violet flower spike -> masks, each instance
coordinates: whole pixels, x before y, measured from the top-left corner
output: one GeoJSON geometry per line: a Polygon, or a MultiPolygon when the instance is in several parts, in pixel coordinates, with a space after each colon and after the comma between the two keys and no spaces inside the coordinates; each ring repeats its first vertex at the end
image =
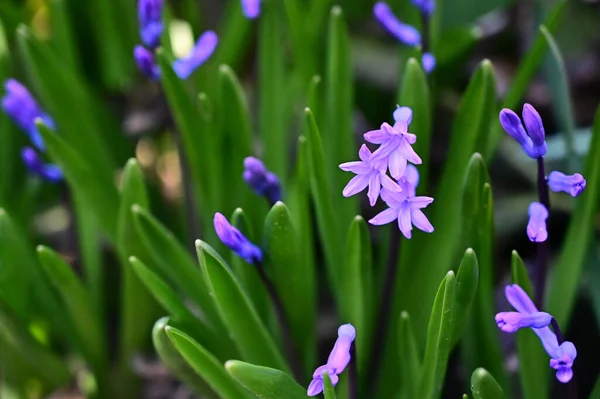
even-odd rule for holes
{"type": "Polygon", "coordinates": [[[429,74],[435,69],[436,61],[436,60],[433,54],[427,52],[422,55],[422,59],[421,60],[424,71],[428,74],[429,74]]]}
{"type": "Polygon", "coordinates": [[[584,177],[580,174],[576,173],[572,175],[566,175],[558,171],[552,171],[548,177],[548,185],[552,191],[557,192],[563,191],[569,194],[574,197],[576,197],[584,191],[586,187],[586,181],[584,177]]]}
{"type": "Polygon", "coordinates": [[[410,46],[415,46],[421,44],[421,36],[418,30],[412,26],[401,22],[393,13],[390,7],[387,3],[380,1],[375,4],[373,10],[376,19],[382,24],[385,29],[403,43],[410,46]]]}
{"type": "Polygon", "coordinates": [[[548,212],[545,206],[538,202],[532,202],[529,207],[529,221],[527,227],[527,234],[531,242],[543,242],[547,240],[548,234],[546,226],[546,221],[548,217],[548,212]]]}
{"type": "Polygon", "coordinates": [[[391,175],[395,180],[399,179],[404,175],[408,161],[414,164],[420,164],[423,162],[410,145],[416,143],[416,137],[413,133],[408,133],[408,126],[411,122],[412,118],[412,110],[408,107],[399,107],[394,112],[395,123],[393,127],[387,123],[383,123],[380,129],[367,132],[364,135],[365,140],[373,144],[380,144],[380,147],[373,153],[372,160],[385,160],[388,166],[391,175]]]}
{"type": "Polygon", "coordinates": [[[419,9],[421,13],[427,16],[431,16],[435,10],[436,5],[435,0],[412,0],[412,4],[419,9]]]}
{"type": "Polygon", "coordinates": [[[157,65],[154,53],[144,47],[138,44],[134,49],[134,58],[139,70],[147,77],[153,80],[160,80],[160,71],[159,66],[157,65]]]}
{"type": "Polygon", "coordinates": [[[351,360],[350,349],[356,335],[355,328],[350,324],[344,324],[338,328],[338,337],[325,365],[318,367],[313,374],[313,379],[309,385],[307,392],[307,396],[315,396],[321,393],[324,387],[323,382],[323,377],[324,373],[328,374],[334,387],[339,381],[339,376],[344,370],[351,360]]]}
{"type": "Polygon", "coordinates": [[[415,191],[418,184],[419,175],[417,170],[413,165],[409,165],[406,170],[406,174],[397,182],[403,191],[399,193],[390,191],[385,188],[381,190],[381,198],[385,201],[389,208],[383,211],[370,220],[369,223],[375,225],[381,225],[389,223],[397,219],[399,229],[406,238],[410,239],[412,235],[412,227],[413,225],[423,232],[430,233],[434,231],[434,228],[421,210],[433,202],[434,198],[423,196],[415,196],[415,191]]]}
{"type": "Polygon", "coordinates": [[[26,133],[32,144],[40,151],[45,151],[45,146],[42,138],[35,123],[36,118],[40,118],[48,128],[54,130],[55,124],[48,114],[43,111],[35,99],[24,85],[14,79],[8,79],[4,84],[5,94],[2,100],[2,108],[7,115],[13,120],[22,131],[26,133]]]}
{"type": "Polygon", "coordinates": [[[191,52],[190,52],[188,56],[181,58],[173,62],[173,68],[180,79],[186,79],[212,55],[218,43],[218,37],[216,33],[212,31],[208,31],[200,36],[191,52]]]}
{"type": "Polygon", "coordinates": [[[381,186],[392,192],[400,192],[401,188],[386,174],[387,165],[385,160],[374,160],[373,155],[364,143],[359,150],[359,157],[362,161],[347,162],[339,165],[340,169],[357,174],[350,181],[343,190],[343,196],[348,197],[352,196],[362,191],[368,186],[368,196],[370,205],[374,206],[380,194],[381,186]]]}
{"type": "Polygon", "coordinates": [[[266,197],[269,202],[273,204],[281,200],[281,186],[278,177],[273,173],[267,170],[264,164],[261,160],[254,157],[248,157],[244,159],[244,166],[243,179],[256,194],[266,197]]]}
{"type": "Polygon", "coordinates": [[[520,144],[524,152],[531,158],[536,159],[544,156],[547,151],[547,145],[545,141],[545,133],[541,118],[533,106],[529,104],[525,104],[523,110],[523,119],[527,129],[526,131],[517,114],[509,109],[503,109],[500,113],[500,122],[504,130],[520,144]]]}
{"type": "Polygon", "coordinates": [[[260,0],[241,0],[242,9],[245,16],[250,19],[254,19],[258,17],[260,13],[260,0]]]}
{"type": "Polygon", "coordinates": [[[39,177],[46,181],[53,183],[59,182],[63,180],[63,174],[61,169],[57,165],[44,163],[37,152],[32,147],[26,147],[22,149],[21,155],[23,162],[31,174],[39,177]]]}
{"type": "Polygon", "coordinates": [[[242,258],[247,262],[251,264],[255,264],[262,261],[262,250],[248,240],[238,229],[231,225],[225,216],[220,213],[216,213],[214,217],[214,228],[220,240],[238,256],[242,258]]]}
{"type": "Polygon", "coordinates": [[[138,16],[140,28],[140,36],[144,44],[152,50],[156,49],[159,45],[163,30],[162,11],[163,13],[163,0],[139,0],[138,5],[138,16]]]}

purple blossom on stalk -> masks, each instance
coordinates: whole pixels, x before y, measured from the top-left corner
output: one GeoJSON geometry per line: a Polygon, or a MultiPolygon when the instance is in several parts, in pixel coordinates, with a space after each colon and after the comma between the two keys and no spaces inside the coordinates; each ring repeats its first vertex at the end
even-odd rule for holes
{"type": "Polygon", "coordinates": [[[14,79],[8,79],[4,84],[6,92],[2,100],[2,107],[4,111],[27,135],[34,146],[41,151],[45,151],[45,146],[42,138],[35,123],[36,118],[40,118],[46,126],[52,129],[56,128],[53,121],[40,107],[35,99],[24,85],[14,79]]]}
{"type": "Polygon", "coordinates": [[[548,211],[544,205],[538,202],[532,202],[529,207],[529,221],[527,227],[527,234],[531,242],[543,242],[547,240],[548,234],[546,226],[546,221],[548,217],[548,211]]]}
{"type": "Polygon", "coordinates": [[[557,192],[563,191],[575,197],[582,193],[585,189],[586,185],[586,181],[584,177],[580,174],[576,173],[572,175],[566,175],[558,171],[552,171],[548,177],[548,185],[552,191],[557,192]]]}
{"type": "Polygon", "coordinates": [[[274,204],[281,199],[281,186],[279,180],[275,174],[267,170],[263,162],[255,157],[248,157],[244,159],[244,167],[243,178],[245,181],[256,194],[266,197],[270,203],[274,204]]]}
{"type": "Polygon", "coordinates": [[[242,258],[247,262],[251,264],[255,264],[262,261],[262,250],[248,240],[238,229],[231,225],[225,216],[220,213],[216,213],[214,217],[214,228],[220,240],[237,255],[242,258]]]}
{"type": "Polygon", "coordinates": [[[422,231],[429,233],[433,232],[434,228],[431,224],[426,216],[421,210],[433,202],[434,198],[423,196],[416,196],[415,192],[418,185],[419,177],[418,171],[413,165],[409,165],[406,169],[406,174],[397,182],[403,192],[392,192],[384,188],[381,191],[381,198],[385,201],[389,208],[383,211],[370,220],[369,223],[375,225],[381,225],[389,223],[397,219],[399,228],[402,233],[406,238],[410,239],[412,235],[412,227],[413,225],[422,231]]]}
{"type": "Polygon", "coordinates": [[[436,61],[435,56],[431,53],[424,53],[422,56],[422,60],[421,60],[424,71],[428,74],[429,74],[435,69],[436,61]]]}
{"type": "Polygon", "coordinates": [[[180,79],[185,79],[188,77],[212,55],[218,43],[218,37],[216,33],[212,31],[208,31],[200,36],[191,52],[187,56],[174,61],[173,68],[180,79]]]}
{"type": "Polygon", "coordinates": [[[531,158],[536,159],[544,156],[547,151],[547,145],[545,141],[545,133],[542,121],[540,116],[537,112],[534,107],[529,104],[525,104],[523,108],[523,120],[525,124],[526,130],[517,114],[509,109],[503,109],[500,113],[500,122],[504,130],[520,144],[524,152],[531,158]]]}
{"type": "Polygon", "coordinates": [[[146,76],[152,80],[156,80],[160,79],[160,70],[156,62],[154,53],[142,46],[138,44],[134,49],[134,58],[139,70],[146,76]]]}
{"type": "Polygon", "coordinates": [[[162,12],[163,10],[163,0],[140,0],[138,3],[138,16],[140,28],[140,36],[144,44],[151,49],[155,49],[159,46],[161,37],[163,30],[162,12]]]}
{"type": "Polygon", "coordinates": [[[258,17],[260,13],[260,0],[241,0],[242,9],[245,16],[250,19],[254,19],[258,17]]]}
{"type": "Polygon", "coordinates": [[[32,147],[24,147],[21,153],[23,162],[31,174],[40,177],[44,180],[53,183],[59,182],[63,180],[63,174],[61,170],[57,165],[44,163],[37,152],[32,147]]]}
{"type": "Polygon", "coordinates": [[[412,4],[416,7],[424,14],[427,16],[431,16],[431,15],[435,10],[435,0],[412,0],[412,4]]]}
{"type": "Polygon", "coordinates": [[[387,123],[383,123],[380,129],[367,132],[364,135],[365,140],[373,144],[380,144],[380,146],[372,155],[372,160],[384,160],[388,166],[390,173],[394,179],[400,179],[404,174],[408,162],[421,165],[422,161],[410,145],[416,143],[416,137],[413,133],[408,133],[408,126],[411,122],[412,118],[412,110],[408,107],[398,107],[394,112],[395,123],[393,127],[387,123]]]}
{"type": "Polygon", "coordinates": [[[521,318],[513,314],[517,312],[501,312],[496,315],[496,323],[504,332],[514,332],[521,328],[531,328],[539,338],[545,350],[551,358],[549,366],[557,370],[556,376],[559,381],[563,383],[569,382],[573,376],[572,367],[577,354],[576,348],[572,342],[566,341],[559,345],[556,334],[548,327],[553,317],[545,312],[539,312],[525,291],[517,284],[506,286],[505,291],[506,298],[509,302],[517,311],[521,318]]]}
{"type": "Polygon", "coordinates": [[[385,160],[377,160],[373,159],[373,155],[364,143],[359,150],[359,157],[361,161],[346,162],[339,165],[340,169],[351,172],[356,174],[345,187],[343,191],[343,196],[348,197],[352,196],[362,191],[368,186],[368,197],[371,206],[375,205],[381,190],[381,186],[393,192],[400,192],[401,188],[386,174],[387,164],[385,160]]]}
{"type": "Polygon", "coordinates": [[[421,44],[421,36],[418,30],[412,26],[401,22],[393,13],[390,7],[387,3],[380,1],[375,4],[373,10],[376,19],[382,24],[384,28],[394,36],[401,42],[410,46],[415,46],[421,44]]]}
{"type": "Polygon", "coordinates": [[[344,324],[338,328],[338,337],[325,365],[318,367],[313,374],[313,379],[309,385],[307,392],[307,396],[315,396],[321,393],[324,389],[323,378],[324,373],[328,374],[334,387],[339,381],[339,376],[344,370],[351,360],[350,349],[356,335],[355,328],[350,324],[344,324]]]}

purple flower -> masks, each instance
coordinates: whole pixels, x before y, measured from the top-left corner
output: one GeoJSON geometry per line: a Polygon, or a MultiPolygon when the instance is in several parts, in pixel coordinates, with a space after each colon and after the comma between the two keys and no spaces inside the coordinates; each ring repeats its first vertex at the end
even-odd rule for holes
{"type": "Polygon", "coordinates": [[[525,104],[522,113],[524,122],[527,130],[526,131],[517,114],[509,109],[503,109],[500,113],[500,122],[504,130],[520,144],[524,152],[531,158],[536,159],[544,156],[547,151],[547,146],[545,140],[545,133],[540,115],[537,112],[531,104],[525,104]]]}
{"type": "Polygon", "coordinates": [[[156,62],[155,58],[154,53],[150,51],[141,45],[137,45],[134,49],[134,58],[139,70],[145,75],[152,80],[156,80],[160,79],[160,70],[156,62]]]}
{"type": "Polygon", "coordinates": [[[359,157],[362,161],[347,162],[339,165],[340,169],[351,172],[356,174],[345,187],[343,191],[343,196],[348,197],[352,196],[362,191],[368,186],[368,197],[371,206],[375,205],[381,190],[381,186],[393,192],[400,192],[401,188],[386,174],[387,165],[385,160],[374,160],[373,155],[364,143],[359,150],[359,157]]]}
{"type": "Polygon", "coordinates": [[[307,396],[315,396],[323,391],[323,374],[327,372],[334,387],[339,381],[339,376],[344,370],[351,360],[350,349],[356,335],[355,328],[350,324],[344,324],[338,328],[338,339],[337,339],[326,364],[317,368],[313,374],[313,378],[307,390],[307,396]]]}
{"type": "Polygon", "coordinates": [[[27,88],[15,79],[8,79],[4,85],[6,92],[2,100],[2,107],[4,111],[27,135],[34,146],[41,151],[45,151],[45,146],[42,138],[34,121],[38,118],[42,119],[45,125],[52,129],[55,128],[54,122],[39,106],[35,99],[27,89],[27,88]]]}
{"type": "Polygon", "coordinates": [[[374,225],[381,225],[389,223],[397,219],[399,228],[405,237],[410,239],[412,234],[412,225],[429,234],[435,230],[425,215],[421,210],[433,202],[434,198],[423,196],[415,196],[415,191],[418,184],[419,176],[418,172],[414,166],[410,165],[406,169],[406,174],[398,182],[403,192],[392,192],[384,188],[381,191],[381,198],[385,201],[389,208],[381,212],[368,222],[374,225]]]}
{"type": "Polygon", "coordinates": [[[401,42],[410,46],[415,46],[421,43],[421,36],[417,29],[412,26],[402,23],[393,13],[389,5],[384,2],[377,2],[374,6],[373,11],[376,18],[385,28],[401,42]]]}
{"type": "Polygon", "coordinates": [[[571,175],[566,175],[558,171],[552,171],[548,177],[548,184],[551,190],[555,192],[563,191],[575,197],[582,193],[585,189],[586,185],[586,181],[582,175],[578,173],[571,175]]]}
{"type": "Polygon", "coordinates": [[[538,202],[532,202],[529,207],[529,221],[527,227],[527,234],[531,242],[543,242],[547,240],[548,235],[546,227],[546,221],[548,217],[548,212],[545,206],[538,202]]]}
{"type": "Polygon", "coordinates": [[[422,13],[428,16],[430,16],[435,10],[435,0],[412,0],[413,5],[417,7],[421,12],[422,13]]]}
{"type": "Polygon", "coordinates": [[[152,50],[159,46],[161,37],[163,30],[162,14],[163,6],[163,0],[139,0],[138,5],[138,16],[140,28],[140,35],[143,43],[152,50]]]}
{"type": "Polygon", "coordinates": [[[244,159],[244,167],[243,178],[245,181],[256,194],[266,197],[269,202],[273,204],[281,200],[281,188],[279,180],[275,174],[267,170],[263,162],[255,157],[248,157],[244,159]]]}
{"type": "Polygon", "coordinates": [[[436,60],[433,54],[429,53],[424,53],[422,56],[422,64],[424,71],[428,74],[430,74],[434,69],[436,64],[436,60]]]}
{"type": "Polygon", "coordinates": [[[59,182],[63,180],[63,174],[61,170],[57,165],[44,163],[36,151],[30,147],[24,147],[21,154],[23,162],[31,174],[40,177],[44,180],[54,183],[59,182]]]}
{"type": "Polygon", "coordinates": [[[218,42],[218,38],[215,32],[211,31],[207,31],[199,38],[189,55],[173,62],[173,68],[180,79],[186,79],[213,54],[218,42]]]}
{"type": "Polygon", "coordinates": [[[517,284],[505,286],[505,294],[507,299],[512,306],[523,316],[516,322],[517,317],[513,315],[516,312],[501,312],[496,315],[496,322],[501,329],[506,332],[514,332],[521,328],[530,327],[539,338],[545,350],[551,358],[549,365],[557,371],[556,376],[559,381],[563,383],[568,383],[571,379],[573,374],[572,370],[573,362],[577,355],[577,352],[572,342],[566,341],[559,345],[555,334],[547,325],[552,321],[552,316],[543,312],[539,312],[525,291],[517,284]],[[546,327],[542,325],[546,323],[546,327]]]}
{"type": "Polygon", "coordinates": [[[241,0],[242,7],[244,15],[248,18],[251,19],[255,19],[260,13],[260,0],[241,0]]]}
{"type": "Polygon", "coordinates": [[[225,217],[220,213],[216,213],[214,217],[214,228],[220,240],[237,255],[250,264],[254,264],[262,261],[262,251],[255,245],[248,240],[237,228],[233,227],[225,217]]]}
{"type": "Polygon", "coordinates": [[[396,122],[393,127],[387,123],[383,123],[380,129],[367,132],[363,135],[366,141],[375,144],[380,144],[380,147],[373,153],[372,160],[385,160],[389,168],[390,173],[394,179],[400,179],[404,174],[408,162],[421,165],[422,161],[410,145],[416,143],[416,136],[408,132],[408,126],[411,122],[412,118],[412,110],[408,107],[398,107],[394,113],[394,118],[396,122]]]}

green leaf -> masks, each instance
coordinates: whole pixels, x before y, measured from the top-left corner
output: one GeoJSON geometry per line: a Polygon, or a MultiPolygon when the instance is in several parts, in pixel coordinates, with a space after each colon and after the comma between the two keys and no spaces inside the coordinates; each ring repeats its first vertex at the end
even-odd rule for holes
{"type": "Polygon", "coordinates": [[[492,376],[484,368],[478,368],[473,373],[471,377],[471,389],[474,399],[501,399],[506,397],[500,386],[492,376]]]}
{"type": "Polygon", "coordinates": [[[74,33],[69,16],[68,7],[65,3],[65,0],[50,0],[48,5],[50,10],[52,30],[52,40],[66,68],[76,73],[81,73],[75,39],[78,38],[74,33]]]}
{"type": "Polygon", "coordinates": [[[591,142],[583,173],[587,181],[586,190],[577,198],[575,208],[567,232],[561,252],[551,275],[546,300],[548,312],[552,314],[563,328],[567,326],[574,303],[587,253],[594,228],[593,222],[598,206],[600,191],[600,159],[596,156],[600,151],[600,108],[596,115],[591,142]]]}
{"type": "Polygon", "coordinates": [[[168,326],[169,319],[165,317],[158,320],[153,327],[152,334],[153,343],[157,353],[161,361],[166,367],[175,377],[193,390],[198,396],[210,399],[221,399],[220,395],[213,391],[205,380],[200,377],[190,366],[178,351],[165,330],[168,326]]]}
{"type": "Polygon", "coordinates": [[[240,398],[244,399],[249,397],[245,390],[237,383],[236,383],[226,371],[222,363],[197,342],[181,331],[167,325],[165,329],[169,337],[177,350],[199,375],[207,382],[211,389],[222,397],[234,399],[240,398]]]}
{"type": "Polygon", "coordinates": [[[315,271],[302,261],[296,230],[292,222],[290,213],[286,205],[278,201],[271,209],[265,221],[263,244],[264,254],[264,266],[275,286],[282,301],[290,328],[292,337],[300,354],[305,370],[309,372],[315,360],[316,340],[315,334],[316,316],[316,288],[315,271]]]}
{"type": "Polygon", "coordinates": [[[306,399],[306,389],[293,380],[287,373],[276,369],[259,366],[244,362],[235,360],[231,360],[225,363],[225,367],[229,374],[257,397],[264,399],[279,399],[283,398],[290,399],[306,399]]]}
{"type": "Polygon", "coordinates": [[[335,390],[328,373],[326,372],[324,373],[323,374],[324,396],[325,399],[336,399],[336,395],[335,390]]]}
{"type": "MultiPolygon", "coordinates": [[[[548,357],[539,339],[531,328],[517,330],[517,350],[519,362],[519,378],[524,399],[530,399],[541,398],[550,396],[549,387],[549,381],[550,371],[547,366],[548,362],[548,357]]],[[[511,269],[512,283],[517,284],[523,288],[532,299],[533,295],[532,285],[527,273],[524,263],[516,251],[512,251],[512,256],[511,269]]]]}
{"type": "Polygon", "coordinates": [[[240,1],[228,2],[228,7],[226,10],[223,23],[219,25],[223,29],[219,34],[219,43],[213,56],[217,65],[226,64],[235,68],[239,67],[244,60],[249,43],[252,38],[251,30],[253,22],[243,15],[240,1]]]}
{"type": "Polygon", "coordinates": [[[440,395],[451,347],[451,339],[453,327],[454,308],[456,287],[456,281],[454,272],[449,271],[440,285],[432,310],[427,336],[427,340],[418,391],[418,398],[434,398],[440,395]]]}
{"type": "Polygon", "coordinates": [[[473,249],[469,248],[465,252],[461,263],[458,269],[456,280],[456,289],[453,320],[452,343],[454,344],[459,341],[463,332],[465,323],[472,310],[472,306],[478,291],[479,269],[477,256],[473,249]]]}
{"type": "Polygon", "coordinates": [[[322,119],[324,116],[324,111],[322,87],[322,78],[318,75],[314,75],[311,79],[309,83],[307,95],[307,101],[308,107],[314,115],[315,120],[321,124],[322,119]]]}
{"type": "Polygon", "coordinates": [[[450,64],[461,58],[463,55],[468,54],[471,49],[482,36],[482,31],[480,27],[476,26],[461,26],[456,28],[450,29],[444,32],[443,36],[439,39],[439,45],[436,49],[435,54],[436,60],[436,64],[441,66],[450,64]]]}
{"type": "Polygon", "coordinates": [[[592,392],[589,397],[589,399],[600,399],[600,375],[599,375],[596,380],[596,382],[592,392]]]}
{"type": "Polygon", "coordinates": [[[241,288],[228,267],[216,252],[207,244],[199,240],[196,243],[199,262],[206,281],[208,292],[214,301],[220,315],[243,358],[251,362],[279,368],[287,371],[288,367],[281,353],[278,349],[245,293],[241,288]]]}
{"type": "Polygon", "coordinates": [[[103,376],[107,362],[107,353],[102,324],[96,316],[87,291],[75,275],[70,267],[57,253],[46,247],[40,245],[37,249],[39,259],[48,277],[62,298],[67,313],[73,323],[79,349],[90,365],[99,380],[99,384],[103,382],[103,376]]]}
{"type": "Polygon", "coordinates": [[[421,367],[421,361],[413,326],[409,314],[404,311],[400,314],[399,332],[399,341],[400,375],[400,380],[401,398],[406,399],[411,399],[416,397],[420,375],[421,367]]]}

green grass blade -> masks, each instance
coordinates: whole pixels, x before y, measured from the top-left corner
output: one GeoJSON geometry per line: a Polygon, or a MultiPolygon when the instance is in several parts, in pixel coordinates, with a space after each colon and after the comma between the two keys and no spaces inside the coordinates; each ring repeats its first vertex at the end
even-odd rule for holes
{"type": "Polygon", "coordinates": [[[332,384],[331,380],[328,373],[325,372],[323,375],[324,395],[324,399],[335,399],[337,398],[334,387],[332,384]]]}
{"type": "Polygon", "coordinates": [[[400,316],[399,331],[399,341],[400,377],[400,397],[403,399],[410,399],[416,397],[420,375],[421,367],[421,361],[418,349],[418,345],[410,317],[408,313],[403,311],[400,316]]]}
{"type": "Polygon", "coordinates": [[[489,372],[482,368],[478,368],[473,373],[471,377],[471,390],[474,399],[501,399],[505,398],[503,390],[489,372]]]}
{"type": "Polygon", "coordinates": [[[472,308],[478,291],[479,269],[478,259],[474,250],[469,247],[465,252],[457,273],[456,282],[456,293],[454,309],[452,333],[452,345],[459,341],[463,332],[465,323],[468,317],[472,312],[472,308]]]}
{"type": "Polygon", "coordinates": [[[255,394],[257,398],[268,399],[279,399],[283,398],[290,399],[306,399],[306,389],[302,387],[290,376],[286,373],[276,369],[264,367],[236,360],[226,362],[225,367],[229,374],[251,392],[255,394]]]}

